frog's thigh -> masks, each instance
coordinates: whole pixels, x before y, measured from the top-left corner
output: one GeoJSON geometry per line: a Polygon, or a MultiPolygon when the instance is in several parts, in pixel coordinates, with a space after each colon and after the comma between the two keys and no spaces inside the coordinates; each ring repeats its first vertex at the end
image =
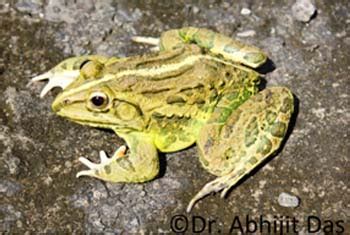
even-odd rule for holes
{"type": "Polygon", "coordinates": [[[129,147],[129,152],[126,156],[117,151],[111,158],[107,160],[105,156],[101,156],[101,163],[99,164],[90,163],[86,164],[92,169],[80,172],[77,176],[86,175],[101,179],[105,181],[116,182],[144,182],[152,179],[159,173],[159,162],[157,150],[152,141],[147,138],[149,137],[142,135],[129,135],[124,137],[129,147]]]}
{"type": "Polygon", "coordinates": [[[219,113],[214,113],[212,118],[208,123],[201,131],[198,143],[202,163],[205,168],[215,175],[224,175],[241,166],[245,166],[250,169],[272,153],[278,148],[286,132],[293,108],[293,97],[290,91],[286,88],[278,87],[274,87],[265,90],[253,96],[244,103],[236,110],[229,115],[226,120],[222,120],[219,113]]]}
{"type": "Polygon", "coordinates": [[[200,155],[200,160],[205,169],[214,174],[220,177],[206,185],[193,200],[192,203],[210,192],[224,190],[224,194],[244,176],[257,166],[270,155],[278,149],[285,135],[293,109],[293,96],[287,88],[276,87],[267,89],[250,98],[237,109],[230,114],[226,120],[222,120],[220,113],[213,113],[213,117],[203,129],[202,129],[197,143],[200,155]]]}

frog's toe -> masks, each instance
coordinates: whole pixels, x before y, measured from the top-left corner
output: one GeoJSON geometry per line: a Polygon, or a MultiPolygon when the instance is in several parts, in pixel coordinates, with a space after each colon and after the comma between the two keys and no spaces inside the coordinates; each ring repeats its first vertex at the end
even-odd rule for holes
{"type": "MultiPolygon", "coordinates": [[[[97,171],[100,165],[101,164],[97,164],[92,162],[86,158],[80,156],[79,161],[89,168],[89,170],[84,170],[77,173],[76,177],[79,178],[81,176],[91,176],[96,177],[96,169],[97,171]]],[[[101,163],[102,165],[102,160],[101,163]]]]}
{"type": "Polygon", "coordinates": [[[79,161],[89,168],[92,169],[94,169],[98,167],[98,164],[92,162],[86,158],[85,157],[81,157],[80,156],[79,161]]]}
{"type": "Polygon", "coordinates": [[[81,176],[88,176],[95,177],[95,174],[93,170],[85,170],[78,172],[76,175],[77,179],[78,178],[81,176]]]}
{"type": "Polygon", "coordinates": [[[225,197],[227,193],[230,189],[232,186],[230,185],[226,187],[225,187],[221,193],[220,197],[223,198],[225,197]]]}
{"type": "Polygon", "coordinates": [[[158,46],[160,42],[160,39],[159,38],[149,37],[139,36],[135,36],[131,38],[131,40],[137,43],[142,43],[151,45],[158,46]]]}
{"type": "Polygon", "coordinates": [[[40,94],[40,97],[43,98],[49,91],[55,87],[59,87],[63,89],[64,89],[70,84],[79,76],[79,71],[77,70],[73,70],[75,71],[69,71],[55,72],[49,71],[43,74],[37,76],[31,79],[30,84],[34,82],[45,80],[48,80],[48,82],[43,89],[40,94]]]}
{"type": "Polygon", "coordinates": [[[98,164],[92,162],[86,158],[82,157],[79,158],[79,161],[89,168],[89,170],[85,170],[78,172],[76,176],[77,178],[81,176],[90,176],[100,178],[100,172],[105,170],[105,168],[118,158],[125,156],[126,146],[120,146],[111,158],[108,158],[107,153],[106,155],[105,151],[100,151],[99,155],[100,157],[100,163],[98,164]]]}
{"type": "Polygon", "coordinates": [[[41,74],[32,78],[31,81],[32,82],[40,81],[48,79],[52,76],[52,74],[49,70],[49,72],[47,72],[43,74],[41,74]]]}
{"type": "Polygon", "coordinates": [[[187,213],[189,213],[196,202],[202,198],[214,192],[217,192],[227,187],[227,184],[225,184],[224,179],[220,177],[208,183],[193,197],[188,206],[186,210],[187,213]]]}
{"type": "Polygon", "coordinates": [[[160,50],[159,46],[160,42],[160,40],[159,38],[149,37],[137,36],[135,36],[131,38],[132,40],[133,41],[137,43],[141,43],[150,45],[154,45],[153,46],[150,50],[154,52],[156,52],[160,50]]]}

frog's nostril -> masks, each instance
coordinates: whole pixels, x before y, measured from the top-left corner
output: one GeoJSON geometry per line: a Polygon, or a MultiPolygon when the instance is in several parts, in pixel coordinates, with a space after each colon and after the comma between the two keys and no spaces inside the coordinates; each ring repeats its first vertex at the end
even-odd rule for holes
{"type": "Polygon", "coordinates": [[[64,99],[62,103],[63,105],[67,105],[71,103],[72,102],[68,99],[64,99]]]}
{"type": "Polygon", "coordinates": [[[55,112],[59,112],[64,106],[68,105],[71,101],[68,99],[64,99],[63,101],[60,99],[56,99],[52,104],[52,110],[55,112]]]}

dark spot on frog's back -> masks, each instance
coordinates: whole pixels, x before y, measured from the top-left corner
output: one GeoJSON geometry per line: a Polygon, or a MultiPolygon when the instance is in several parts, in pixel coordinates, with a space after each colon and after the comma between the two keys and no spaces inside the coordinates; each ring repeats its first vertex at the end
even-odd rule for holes
{"type": "Polygon", "coordinates": [[[291,110],[293,104],[293,100],[289,97],[285,97],[283,100],[282,107],[281,105],[280,111],[284,113],[286,113],[291,110]]]}
{"type": "Polygon", "coordinates": [[[264,103],[269,106],[275,105],[275,100],[273,100],[277,97],[269,90],[265,90],[264,99],[264,103]]]}
{"type": "Polygon", "coordinates": [[[218,96],[218,93],[216,89],[214,88],[213,88],[210,90],[209,99],[211,102],[215,100],[218,96]]]}
{"type": "Polygon", "coordinates": [[[239,94],[239,92],[235,91],[233,91],[233,92],[228,95],[227,94],[227,99],[231,101],[232,101],[238,98],[239,94]]]}
{"type": "Polygon", "coordinates": [[[258,125],[257,121],[257,117],[253,116],[249,122],[248,126],[247,124],[247,129],[245,130],[251,131],[255,129],[257,129],[258,125]]]}
{"type": "Polygon", "coordinates": [[[251,135],[251,133],[248,134],[246,131],[245,138],[245,143],[246,147],[248,147],[255,143],[256,139],[257,139],[256,135],[251,135]]]}
{"type": "Polygon", "coordinates": [[[278,137],[282,138],[284,135],[286,130],[286,126],[287,127],[285,123],[281,122],[277,122],[272,125],[274,126],[272,126],[270,131],[272,135],[278,137]]]}
{"type": "Polygon", "coordinates": [[[272,93],[270,90],[266,89],[265,92],[265,100],[270,100],[271,99],[273,94],[272,93]]]}
{"type": "Polygon", "coordinates": [[[245,143],[246,147],[248,147],[255,143],[256,139],[257,141],[258,132],[259,134],[259,129],[258,122],[256,117],[253,117],[250,121],[245,131],[245,143]]]}
{"type": "Polygon", "coordinates": [[[197,104],[198,107],[202,107],[205,103],[205,100],[200,98],[199,98],[197,99],[196,99],[194,103],[197,104]]]}
{"type": "Polygon", "coordinates": [[[165,117],[165,114],[164,114],[157,112],[153,112],[152,114],[152,118],[153,117],[157,119],[161,119],[165,117]]]}
{"type": "Polygon", "coordinates": [[[207,154],[211,151],[210,150],[214,143],[213,139],[210,137],[208,137],[207,141],[206,141],[203,150],[204,148],[204,153],[207,154]]]}
{"type": "Polygon", "coordinates": [[[257,152],[261,153],[261,154],[265,155],[269,153],[272,147],[272,143],[271,142],[267,137],[263,136],[262,136],[259,142],[260,142],[258,147],[257,152]]]}
{"type": "Polygon", "coordinates": [[[189,134],[187,132],[183,132],[178,135],[178,139],[183,142],[186,142],[190,141],[189,134]]]}
{"type": "Polygon", "coordinates": [[[171,89],[167,88],[162,88],[158,89],[153,89],[145,90],[141,91],[141,93],[144,97],[152,99],[151,98],[157,97],[155,96],[161,97],[166,96],[167,92],[171,89]]]}
{"type": "Polygon", "coordinates": [[[227,160],[231,158],[232,158],[233,154],[234,156],[234,151],[230,146],[229,149],[228,147],[224,153],[224,158],[227,160]]]}
{"type": "Polygon", "coordinates": [[[147,55],[143,55],[134,57],[133,59],[134,67],[139,69],[140,68],[145,68],[156,67],[160,64],[164,64],[172,61],[175,60],[184,55],[183,50],[185,49],[181,47],[177,49],[169,51],[166,53],[154,53],[153,56],[147,55]]]}
{"type": "Polygon", "coordinates": [[[174,95],[173,96],[169,96],[166,101],[168,104],[180,103],[184,103],[186,102],[183,97],[174,95]]]}
{"type": "Polygon", "coordinates": [[[227,71],[225,72],[225,76],[227,79],[231,79],[232,77],[232,75],[230,71],[227,71]]]}
{"type": "Polygon", "coordinates": [[[163,145],[166,147],[168,147],[172,145],[173,143],[177,141],[177,136],[175,135],[169,134],[165,139],[163,145]]]}
{"type": "MultiPolygon", "coordinates": [[[[251,73],[249,73],[246,71],[242,70],[238,70],[239,76],[240,79],[243,80],[243,81],[248,79],[249,77],[250,74],[251,76],[251,73]]],[[[253,81],[257,81],[255,82],[259,81],[259,76],[257,75],[258,76],[253,76],[254,79],[250,79],[253,81]]]]}
{"type": "Polygon", "coordinates": [[[248,161],[251,165],[255,165],[258,161],[259,160],[255,157],[251,157],[248,161]]]}
{"type": "Polygon", "coordinates": [[[238,121],[240,116],[242,112],[241,110],[237,109],[236,111],[232,113],[227,121],[225,126],[224,126],[222,130],[223,136],[225,138],[230,138],[230,137],[234,130],[236,122],[238,121]]]}
{"type": "Polygon", "coordinates": [[[266,119],[269,124],[274,124],[272,123],[276,120],[277,116],[277,113],[273,111],[269,110],[267,110],[266,113],[266,119]]]}

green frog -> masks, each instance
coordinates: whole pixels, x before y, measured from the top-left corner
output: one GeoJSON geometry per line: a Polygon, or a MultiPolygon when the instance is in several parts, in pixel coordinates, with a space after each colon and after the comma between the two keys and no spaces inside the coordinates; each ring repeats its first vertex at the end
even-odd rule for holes
{"type": "Polygon", "coordinates": [[[119,136],[124,139],[128,147],[122,146],[109,158],[104,151],[100,152],[100,163],[95,163],[83,157],[78,159],[90,169],[78,172],[77,177],[90,176],[111,182],[127,182],[140,183],[154,179],[159,171],[158,151],[171,152],[184,149],[196,143],[198,150],[199,160],[204,169],[218,177],[208,183],[193,197],[186,209],[189,213],[196,201],[213,192],[223,191],[220,196],[224,197],[228,190],[279,148],[285,136],[294,107],[293,96],[290,90],[284,87],[271,87],[259,92],[258,86],[260,79],[259,73],[254,70],[266,62],[267,55],[259,49],[210,30],[202,28],[187,27],[163,32],[160,38],[134,37],[134,41],[148,43],[154,45],[157,52],[144,55],[122,58],[94,55],[74,57],[65,60],[46,73],[32,79],[32,81],[50,80],[41,93],[41,98],[54,87],[64,88],[52,103],[52,110],[58,115],[80,124],[101,128],[111,129],[119,136]]]}

